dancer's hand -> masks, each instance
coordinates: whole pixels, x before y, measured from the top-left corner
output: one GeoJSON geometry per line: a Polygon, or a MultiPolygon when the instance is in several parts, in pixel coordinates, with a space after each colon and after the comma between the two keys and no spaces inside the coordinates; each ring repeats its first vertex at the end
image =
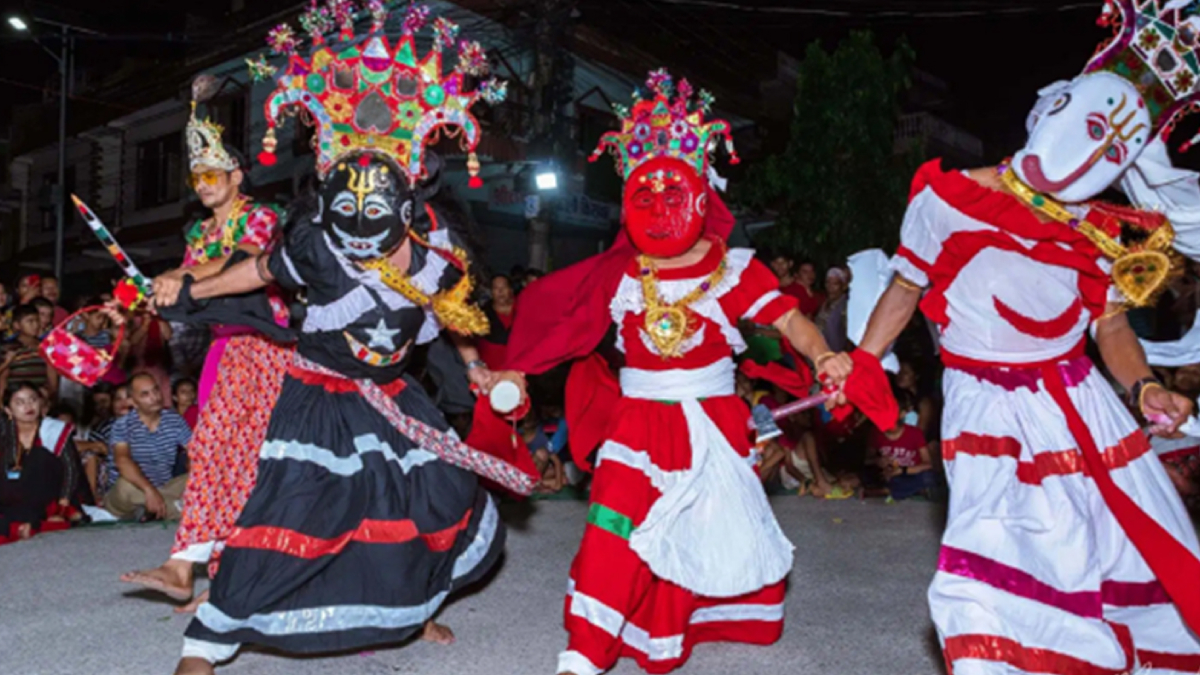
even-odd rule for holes
{"type": "Polygon", "coordinates": [[[1165,421],[1155,423],[1151,430],[1155,435],[1164,436],[1170,436],[1176,434],[1180,425],[1184,423],[1193,411],[1194,405],[1188,398],[1159,386],[1151,386],[1146,389],[1142,396],[1142,413],[1148,419],[1156,417],[1165,421]]]}
{"type": "Polygon", "coordinates": [[[845,353],[838,353],[830,356],[819,358],[820,363],[817,367],[818,379],[823,385],[836,387],[837,392],[830,402],[829,408],[841,406],[846,404],[846,399],[843,390],[845,382],[854,368],[853,360],[845,353]]]}
{"type": "Polygon", "coordinates": [[[496,372],[491,371],[486,365],[467,369],[467,377],[470,383],[479,389],[481,395],[485,396],[489,395],[494,384],[498,381],[496,372]]]}
{"type": "Polygon", "coordinates": [[[153,293],[152,304],[156,307],[167,307],[176,304],[183,284],[182,278],[171,274],[163,274],[153,280],[153,293]]]}

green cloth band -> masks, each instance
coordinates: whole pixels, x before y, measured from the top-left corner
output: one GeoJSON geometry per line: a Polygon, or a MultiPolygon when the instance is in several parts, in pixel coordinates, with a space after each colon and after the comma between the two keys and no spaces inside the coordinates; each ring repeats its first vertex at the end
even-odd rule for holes
{"type": "Polygon", "coordinates": [[[634,528],[632,520],[626,516],[598,503],[593,503],[590,507],[587,522],[601,529],[609,532],[623,539],[628,540],[634,528]]]}

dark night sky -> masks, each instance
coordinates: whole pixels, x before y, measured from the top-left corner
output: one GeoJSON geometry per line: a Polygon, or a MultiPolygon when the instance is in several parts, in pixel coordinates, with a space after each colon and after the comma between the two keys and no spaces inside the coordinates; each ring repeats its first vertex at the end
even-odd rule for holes
{"type": "MultiPolygon", "coordinates": [[[[917,53],[917,66],[947,81],[956,106],[945,114],[955,123],[983,138],[993,147],[1016,147],[1023,137],[1023,120],[1040,86],[1077,74],[1107,31],[1094,25],[1103,2],[1081,3],[1068,0],[726,0],[739,5],[756,7],[829,8],[856,13],[853,18],[741,11],[674,4],[667,0],[581,0],[581,21],[604,27],[616,24],[635,41],[650,40],[667,33],[707,61],[725,60],[757,81],[773,76],[773,51],[777,48],[801,57],[806,43],[819,38],[831,45],[851,29],[872,28],[885,46],[904,34],[917,53]],[[966,10],[990,12],[977,18],[934,18],[927,13],[966,10]],[[912,15],[881,18],[873,13],[883,10],[916,12],[912,15]],[[1015,15],[994,13],[1016,7],[1033,8],[1030,13],[1015,15]]],[[[38,3],[41,12],[63,11],[69,20],[116,35],[179,32],[184,25],[178,0],[55,0],[54,4],[38,3]]],[[[0,123],[6,121],[11,104],[34,101],[55,72],[53,61],[28,41],[16,40],[4,24],[0,28],[0,123]]],[[[90,63],[115,63],[121,54],[169,58],[175,48],[164,42],[87,42],[81,46],[80,59],[90,63]]],[[[186,3],[186,11],[218,13],[229,3],[216,0],[211,3],[186,3]]],[[[6,16],[15,7],[31,3],[0,0],[6,16]]],[[[522,0],[507,0],[510,6],[522,0]]]]}

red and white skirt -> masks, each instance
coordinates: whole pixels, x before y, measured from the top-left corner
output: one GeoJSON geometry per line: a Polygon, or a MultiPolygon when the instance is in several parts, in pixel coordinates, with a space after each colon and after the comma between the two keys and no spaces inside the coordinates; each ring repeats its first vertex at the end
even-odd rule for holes
{"type": "Polygon", "coordinates": [[[565,624],[570,636],[568,650],[560,655],[558,672],[595,675],[611,668],[620,657],[633,658],[648,673],[666,673],[684,664],[696,644],[717,640],[769,645],[782,636],[784,580],[792,565],[792,547],[779,528],[753,470],[753,457],[746,424],[750,410],[733,392],[733,362],[722,361],[707,368],[689,371],[622,371],[622,397],[609,426],[607,439],[598,452],[586,531],[573,565],[565,607],[565,624]]]}
{"type": "Polygon", "coordinates": [[[946,405],[943,424],[943,452],[951,491],[950,509],[937,572],[929,592],[931,609],[951,675],[1040,673],[1120,675],[1141,667],[1148,673],[1195,673],[1200,671],[1200,640],[1186,628],[1180,613],[1108,504],[1067,420],[1078,413],[1117,489],[1176,542],[1184,556],[1198,554],[1196,535],[1171,482],[1143,435],[1108,383],[1085,356],[1042,369],[1002,368],[949,363],[944,378],[946,405]],[[1046,383],[1048,377],[1064,386],[1071,406],[1062,406],[1046,383]]]}

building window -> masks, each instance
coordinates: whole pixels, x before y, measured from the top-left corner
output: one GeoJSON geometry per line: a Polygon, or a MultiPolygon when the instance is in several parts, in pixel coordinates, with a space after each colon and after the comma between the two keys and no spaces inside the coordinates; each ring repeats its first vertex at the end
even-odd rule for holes
{"type": "Polygon", "coordinates": [[[248,132],[247,96],[244,91],[230,91],[229,93],[221,95],[208,105],[212,119],[223,127],[222,139],[225,144],[234,148],[246,156],[248,132]]]}
{"type": "Polygon", "coordinates": [[[139,209],[149,208],[179,201],[182,194],[183,172],[184,166],[182,132],[176,132],[159,138],[141,143],[137,147],[137,205],[139,209]]]}

